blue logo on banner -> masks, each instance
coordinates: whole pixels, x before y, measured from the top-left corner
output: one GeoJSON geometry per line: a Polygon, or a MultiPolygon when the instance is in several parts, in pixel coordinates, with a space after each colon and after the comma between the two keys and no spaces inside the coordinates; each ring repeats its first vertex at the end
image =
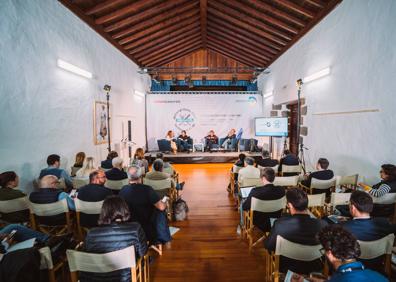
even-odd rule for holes
{"type": "Polygon", "coordinates": [[[181,108],[183,109],[180,109],[175,113],[173,117],[175,122],[175,127],[179,129],[180,130],[184,130],[188,131],[189,130],[195,126],[195,114],[190,110],[185,108],[181,108]]]}

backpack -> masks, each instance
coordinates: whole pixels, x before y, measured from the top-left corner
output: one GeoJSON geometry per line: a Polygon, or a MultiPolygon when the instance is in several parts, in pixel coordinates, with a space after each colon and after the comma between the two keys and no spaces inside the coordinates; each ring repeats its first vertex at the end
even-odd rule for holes
{"type": "Polygon", "coordinates": [[[173,210],[174,220],[177,221],[181,221],[186,220],[189,209],[187,203],[183,199],[179,198],[173,203],[173,210]]]}

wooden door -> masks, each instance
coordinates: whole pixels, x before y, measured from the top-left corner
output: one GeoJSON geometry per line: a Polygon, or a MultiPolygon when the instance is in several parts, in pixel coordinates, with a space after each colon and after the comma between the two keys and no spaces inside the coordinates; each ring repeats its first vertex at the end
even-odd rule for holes
{"type": "Polygon", "coordinates": [[[290,104],[287,107],[290,111],[288,119],[289,142],[289,144],[291,152],[297,155],[298,153],[297,142],[298,144],[297,129],[298,111],[297,102],[290,104]]]}

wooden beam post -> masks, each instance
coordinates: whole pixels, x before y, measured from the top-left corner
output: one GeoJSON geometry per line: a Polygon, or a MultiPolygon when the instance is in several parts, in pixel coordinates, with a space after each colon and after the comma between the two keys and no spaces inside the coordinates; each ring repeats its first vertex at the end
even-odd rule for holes
{"type": "Polygon", "coordinates": [[[206,49],[207,33],[207,0],[200,0],[200,15],[201,33],[201,39],[203,48],[206,49]]]}

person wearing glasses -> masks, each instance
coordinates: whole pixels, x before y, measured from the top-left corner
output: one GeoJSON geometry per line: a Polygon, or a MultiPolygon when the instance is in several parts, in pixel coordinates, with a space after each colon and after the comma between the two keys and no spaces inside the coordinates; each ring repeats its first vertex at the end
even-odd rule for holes
{"type": "MultiPolygon", "coordinates": [[[[292,242],[304,245],[317,245],[318,243],[316,236],[323,227],[327,225],[327,223],[319,219],[311,218],[308,212],[308,196],[304,190],[297,188],[291,188],[286,193],[287,206],[290,212],[290,216],[283,216],[275,221],[268,237],[264,242],[264,247],[270,252],[274,252],[276,248],[276,240],[278,235],[282,236],[283,238],[292,242]]],[[[299,261],[284,257],[280,257],[280,271],[285,273],[289,270],[302,274],[308,274],[312,272],[321,272],[323,265],[320,260],[315,260],[311,262],[299,261]]]]}
{"type": "Polygon", "coordinates": [[[374,271],[366,268],[364,266],[360,261],[357,261],[361,253],[360,246],[355,237],[339,225],[329,225],[319,232],[318,237],[320,243],[323,247],[322,252],[335,270],[332,274],[329,280],[310,279],[310,281],[320,281],[343,282],[355,281],[364,282],[374,281],[379,282],[383,282],[388,281],[385,277],[374,271]]]}

